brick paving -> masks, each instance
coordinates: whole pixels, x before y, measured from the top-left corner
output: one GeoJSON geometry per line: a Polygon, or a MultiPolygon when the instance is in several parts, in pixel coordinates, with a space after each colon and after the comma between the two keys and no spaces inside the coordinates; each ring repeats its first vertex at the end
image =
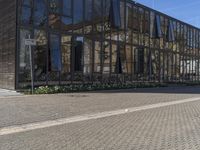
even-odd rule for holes
{"type": "Polygon", "coordinates": [[[69,124],[56,127],[49,128],[22,133],[0,137],[0,150],[49,150],[185,150],[200,150],[200,102],[193,102],[191,103],[183,104],[149,110],[122,115],[100,119],[69,124]]]}
{"type": "Polygon", "coordinates": [[[104,91],[93,93],[85,93],[67,94],[53,95],[41,96],[37,96],[9,98],[0,98],[0,128],[13,125],[17,125],[35,122],[69,117],[79,115],[85,114],[96,113],[100,112],[121,109],[125,109],[130,107],[134,107],[157,103],[162,102],[166,102],[194,97],[200,97],[200,87],[192,88],[190,87],[178,88],[174,88],[146,89],[132,90],[112,91],[108,92],[104,91]]]}
{"type": "MultiPolygon", "coordinates": [[[[93,120],[74,123],[21,133],[3,136],[0,136],[0,150],[185,150],[200,150],[200,101],[187,103],[136,112],[115,116],[93,120]]],[[[6,114],[10,118],[5,121],[0,117],[0,121],[1,125],[9,125],[11,124],[31,122],[36,120],[49,119],[48,115],[59,113],[58,117],[62,116],[66,117],[79,114],[92,113],[121,108],[140,106],[155,103],[184,99],[192,97],[200,97],[198,93],[200,88],[196,87],[197,88],[178,88],[176,93],[174,89],[161,89],[155,89],[140,91],[127,91],[115,93],[89,93],[58,95],[43,97],[33,97],[21,98],[17,100],[9,99],[0,100],[0,104],[7,103],[4,106],[0,105],[0,116],[8,107],[11,114],[6,114]],[[13,122],[10,121],[15,111],[22,115],[21,119],[17,117],[13,122]],[[38,113],[32,114],[30,113],[38,111],[38,113]],[[15,106],[20,107],[20,108],[16,110],[15,106]],[[26,118],[24,118],[25,114],[27,111],[26,118]],[[21,108],[19,104],[23,104],[21,108]],[[30,118],[34,116],[36,118],[30,118]]]]}

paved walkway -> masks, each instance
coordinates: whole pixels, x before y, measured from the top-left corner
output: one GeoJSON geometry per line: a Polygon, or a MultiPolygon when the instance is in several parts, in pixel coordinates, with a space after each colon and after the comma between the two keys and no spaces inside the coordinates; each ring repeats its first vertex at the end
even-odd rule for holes
{"type": "Polygon", "coordinates": [[[23,96],[0,98],[0,150],[59,150],[162,150],[184,150],[199,150],[200,148],[200,92],[200,87],[189,87],[179,88],[174,88],[149,89],[131,90],[91,93],[67,94],[42,96],[23,96]],[[76,119],[79,115],[78,121],[72,119],[76,119]]]}
{"type": "Polygon", "coordinates": [[[0,89],[0,97],[5,97],[12,96],[16,96],[23,95],[13,90],[0,89]]]}

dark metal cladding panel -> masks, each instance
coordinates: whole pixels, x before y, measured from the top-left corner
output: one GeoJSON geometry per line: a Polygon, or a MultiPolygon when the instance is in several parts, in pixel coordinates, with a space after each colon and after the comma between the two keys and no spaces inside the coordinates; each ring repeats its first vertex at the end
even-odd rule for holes
{"type": "Polygon", "coordinates": [[[16,37],[16,0],[0,0],[0,88],[13,89],[15,88],[15,57],[16,37]]]}

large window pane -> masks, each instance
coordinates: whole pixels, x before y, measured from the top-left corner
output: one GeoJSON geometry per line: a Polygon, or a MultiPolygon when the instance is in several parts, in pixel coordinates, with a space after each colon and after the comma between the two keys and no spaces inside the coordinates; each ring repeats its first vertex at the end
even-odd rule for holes
{"type": "Polygon", "coordinates": [[[132,53],[131,50],[132,52],[131,46],[127,45],[125,50],[125,54],[127,66],[127,73],[130,74],[132,73],[132,68],[131,70],[132,66],[132,61],[133,61],[132,57],[132,53]]]}
{"type": "Polygon", "coordinates": [[[29,6],[30,7],[33,1],[34,0],[21,0],[21,4],[25,6],[29,6]]]}
{"type": "Polygon", "coordinates": [[[49,5],[51,14],[52,13],[61,13],[61,0],[49,0],[49,5]]]}
{"type": "Polygon", "coordinates": [[[94,64],[95,62],[94,67],[94,71],[96,72],[100,72],[101,70],[101,43],[97,41],[95,41],[95,48],[94,53],[95,51],[94,58],[94,64]]]}
{"type": "Polygon", "coordinates": [[[153,32],[153,37],[157,38],[161,38],[162,36],[161,24],[161,20],[159,15],[155,15],[154,23],[153,32]]]}
{"type": "Polygon", "coordinates": [[[46,8],[47,4],[46,5],[46,0],[35,0],[35,5],[34,20],[34,24],[38,26],[44,26],[46,24],[47,20],[47,15],[46,10],[47,12],[46,8]]]}
{"type": "Polygon", "coordinates": [[[112,48],[111,46],[112,50],[112,54],[111,52],[112,56],[111,58],[112,60],[111,59],[112,64],[111,65],[112,73],[116,73],[116,68],[117,54],[117,45],[113,43],[112,44],[112,48]]]}
{"type": "Polygon", "coordinates": [[[120,28],[121,27],[121,23],[120,8],[120,0],[111,0],[111,7],[110,14],[111,12],[110,16],[111,26],[115,28],[120,28]]]}
{"type": "Polygon", "coordinates": [[[71,10],[72,6],[72,0],[63,0],[63,15],[67,16],[71,16],[72,12],[72,8],[71,10]]]}
{"type": "Polygon", "coordinates": [[[103,3],[104,5],[103,6],[105,11],[104,14],[106,17],[109,17],[110,13],[111,1],[112,0],[104,0],[103,3]]]}
{"type": "Polygon", "coordinates": [[[106,41],[105,43],[104,41],[103,50],[103,54],[102,55],[103,59],[102,63],[103,61],[103,74],[109,74],[110,72],[110,43],[106,41]]]}
{"type": "Polygon", "coordinates": [[[90,75],[92,71],[92,40],[87,38],[85,38],[84,43],[84,74],[86,75],[90,75]]]}
{"type": "Polygon", "coordinates": [[[36,39],[37,45],[35,46],[34,53],[34,64],[35,80],[45,80],[46,78],[46,64],[47,64],[46,62],[47,58],[46,60],[47,52],[47,39],[46,32],[42,30],[35,30],[34,33],[34,38],[36,39]]]}
{"type": "Polygon", "coordinates": [[[84,42],[84,38],[80,36],[79,36],[75,38],[74,43],[75,41],[74,46],[74,57],[75,55],[74,60],[74,71],[79,72],[83,70],[83,54],[84,42]]]}
{"type": "Polygon", "coordinates": [[[94,19],[97,19],[101,17],[102,15],[102,0],[94,0],[94,4],[93,15],[94,19]]]}
{"type": "MultiPolygon", "coordinates": [[[[141,80],[148,79],[146,75],[148,74],[148,69],[147,67],[148,61],[147,57],[148,59],[148,51],[147,49],[139,48],[135,48],[134,51],[134,72],[137,77],[137,80],[141,80]]],[[[154,57],[153,61],[155,59],[154,57]]],[[[158,69],[160,68],[155,68],[158,69]]]]}
{"type": "Polygon", "coordinates": [[[61,28],[66,31],[67,31],[72,29],[72,18],[66,17],[61,17],[61,28]]]}
{"type": "Polygon", "coordinates": [[[71,69],[70,66],[71,68],[71,36],[67,36],[63,35],[61,40],[62,54],[62,61],[63,67],[62,71],[65,73],[69,73],[71,69]]]}
{"type": "Polygon", "coordinates": [[[83,21],[83,0],[74,0],[74,24],[75,24],[79,23],[83,21]]]}
{"type": "Polygon", "coordinates": [[[25,44],[25,39],[29,38],[29,37],[31,33],[29,30],[21,29],[20,32],[20,41],[19,45],[20,43],[19,54],[19,80],[22,81],[30,80],[30,64],[29,49],[25,44]]]}
{"type": "Polygon", "coordinates": [[[53,34],[51,34],[50,37],[50,54],[51,64],[50,62],[51,67],[51,71],[61,71],[62,67],[61,58],[61,50],[60,43],[60,39],[59,35],[53,34]]]}
{"type": "Polygon", "coordinates": [[[173,23],[170,19],[168,22],[167,36],[167,41],[170,42],[171,42],[175,41],[174,28],[173,23]]]}
{"type": "Polygon", "coordinates": [[[22,7],[21,10],[21,18],[20,19],[22,24],[27,24],[25,25],[32,24],[33,21],[32,16],[32,12],[30,7],[22,7]]]}
{"type": "Polygon", "coordinates": [[[49,17],[49,26],[53,29],[60,29],[61,25],[61,17],[59,15],[55,14],[50,14],[49,17]]]}
{"type": "Polygon", "coordinates": [[[92,0],[85,0],[85,20],[87,21],[91,21],[92,17],[92,0]]]}

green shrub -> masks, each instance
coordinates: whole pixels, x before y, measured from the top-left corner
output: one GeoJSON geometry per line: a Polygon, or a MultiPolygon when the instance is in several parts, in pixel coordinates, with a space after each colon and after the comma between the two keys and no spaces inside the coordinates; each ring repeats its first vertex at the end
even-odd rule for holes
{"type": "MultiPolygon", "coordinates": [[[[142,88],[158,87],[162,87],[166,86],[166,84],[154,83],[123,83],[117,84],[115,83],[111,84],[107,83],[101,84],[93,83],[95,84],[71,84],[60,86],[44,86],[36,87],[34,90],[34,94],[49,94],[64,93],[81,92],[87,91],[104,90],[108,90],[125,89],[142,88]]],[[[29,94],[31,93],[29,89],[27,93],[29,94]]]]}

